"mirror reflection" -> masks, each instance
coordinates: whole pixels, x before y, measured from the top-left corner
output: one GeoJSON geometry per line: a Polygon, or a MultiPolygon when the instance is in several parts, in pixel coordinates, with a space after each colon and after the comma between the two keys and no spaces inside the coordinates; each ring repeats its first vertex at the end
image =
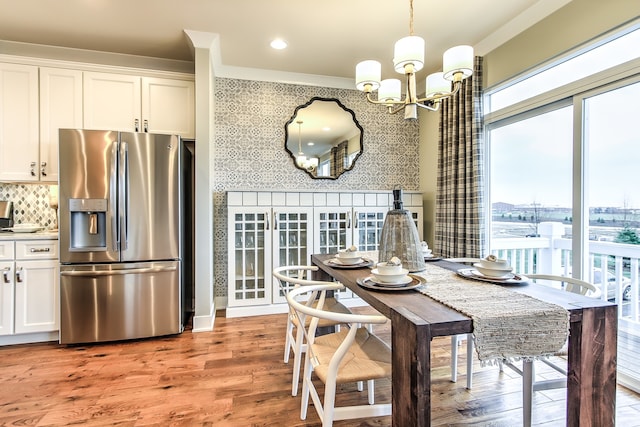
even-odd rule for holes
{"type": "Polygon", "coordinates": [[[336,99],[314,97],[307,103],[296,108],[295,112],[285,126],[285,148],[292,158],[296,167],[307,172],[311,177],[321,179],[336,179],[343,173],[352,169],[363,148],[363,130],[355,118],[355,114],[336,99]]]}

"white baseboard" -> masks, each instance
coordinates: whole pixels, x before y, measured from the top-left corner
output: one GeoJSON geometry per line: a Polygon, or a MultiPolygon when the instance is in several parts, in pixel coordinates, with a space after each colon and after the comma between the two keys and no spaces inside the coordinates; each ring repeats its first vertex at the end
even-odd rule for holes
{"type": "Polygon", "coordinates": [[[192,322],[193,326],[192,328],[192,332],[205,332],[212,331],[214,328],[215,317],[216,305],[215,300],[211,307],[209,315],[197,316],[193,316],[192,322]]]}
{"type": "Polygon", "coordinates": [[[226,318],[245,317],[262,315],[277,314],[282,314],[288,312],[288,304],[273,304],[269,305],[254,306],[236,307],[226,307],[226,318]]]}
{"type": "Polygon", "coordinates": [[[23,334],[9,335],[0,337],[0,346],[7,345],[11,345],[32,343],[47,342],[52,341],[59,342],[59,331],[52,331],[50,332],[31,333],[23,334]]]}

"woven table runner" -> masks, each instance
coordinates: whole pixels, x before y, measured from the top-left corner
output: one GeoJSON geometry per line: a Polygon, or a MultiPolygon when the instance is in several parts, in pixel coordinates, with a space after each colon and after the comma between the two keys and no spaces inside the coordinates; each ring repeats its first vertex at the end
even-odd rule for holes
{"type": "Polygon", "coordinates": [[[427,279],[426,285],[417,289],[423,294],[464,314],[473,319],[473,334],[478,357],[483,365],[492,364],[501,360],[515,361],[522,359],[532,360],[557,353],[563,346],[568,338],[569,322],[569,312],[563,308],[511,290],[506,286],[466,279],[449,270],[433,265],[427,264],[427,269],[417,274],[427,279]]]}

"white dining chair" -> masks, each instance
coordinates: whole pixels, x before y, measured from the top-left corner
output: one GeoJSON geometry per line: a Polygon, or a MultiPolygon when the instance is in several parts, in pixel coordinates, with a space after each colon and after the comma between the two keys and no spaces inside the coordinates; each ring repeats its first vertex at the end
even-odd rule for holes
{"type": "MultiPolygon", "coordinates": [[[[303,333],[303,328],[299,327],[298,319],[293,312],[289,310],[285,335],[284,364],[289,362],[291,352],[293,352],[292,396],[296,396],[298,392],[300,371],[302,355],[306,350],[306,345],[303,333]]],[[[334,282],[319,281],[308,278],[310,273],[318,270],[318,266],[286,266],[278,267],[273,270],[273,276],[278,280],[280,288],[284,295],[296,287],[303,286],[329,284],[334,282]]],[[[337,313],[347,314],[352,312],[347,307],[342,304],[334,297],[327,297],[325,303],[325,309],[337,313]]],[[[339,330],[340,324],[329,319],[321,321],[319,327],[334,327],[339,330]]]]}
{"type": "MultiPolygon", "coordinates": [[[[539,362],[545,364],[564,376],[557,379],[536,380],[534,361],[528,360],[523,361],[521,367],[509,362],[500,362],[500,371],[506,366],[522,376],[523,416],[523,427],[530,427],[532,420],[532,411],[533,393],[536,391],[563,388],[567,385],[567,372],[566,368],[548,359],[540,359],[539,362]]],[[[575,278],[556,275],[540,274],[529,274],[525,275],[535,283],[542,286],[549,286],[551,282],[561,283],[559,288],[565,291],[596,298],[600,297],[600,289],[591,283],[575,278]]],[[[468,334],[467,349],[467,383],[469,389],[473,373],[472,367],[473,349],[473,341],[472,334],[468,334]]],[[[452,341],[452,373],[454,363],[457,363],[457,348],[454,359],[454,350],[452,341]]],[[[555,356],[566,356],[566,345],[555,356]]]]}
{"type": "Polygon", "coordinates": [[[303,330],[307,343],[302,380],[301,421],[306,419],[310,396],[324,427],[332,426],[334,420],[338,420],[391,415],[391,403],[375,404],[374,399],[373,380],[391,377],[391,348],[367,328],[367,326],[386,323],[387,319],[381,315],[368,315],[335,313],[324,309],[327,291],[339,291],[345,287],[338,283],[314,285],[295,288],[287,294],[287,300],[300,325],[309,325],[303,330]],[[337,384],[364,382],[369,384],[368,405],[335,406],[337,384]],[[316,336],[316,330],[322,320],[348,324],[337,332],[316,336]],[[324,398],[321,399],[313,381],[314,376],[324,384],[324,398]],[[307,299],[304,303],[297,300],[304,295],[307,299]],[[317,301],[315,308],[312,301],[317,301]]]}
{"type": "MultiPolygon", "coordinates": [[[[556,379],[536,380],[535,369],[535,362],[530,360],[523,361],[521,369],[512,363],[506,362],[501,363],[500,368],[506,366],[522,376],[523,380],[522,384],[523,406],[523,427],[530,427],[532,420],[532,408],[533,394],[535,391],[565,388],[567,384],[567,375],[566,364],[560,365],[548,359],[540,359],[539,362],[543,363],[562,374],[562,378],[556,379]]],[[[545,274],[527,274],[527,277],[537,284],[544,286],[549,286],[551,282],[555,282],[560,283],[560,289],[565,291],[596,298],[600,297],[600,290],[594,285],[588,282],[570,277],[545,274]]],[[[561,357],[567,355],[567,344],[555,355],[561,357]]]]}

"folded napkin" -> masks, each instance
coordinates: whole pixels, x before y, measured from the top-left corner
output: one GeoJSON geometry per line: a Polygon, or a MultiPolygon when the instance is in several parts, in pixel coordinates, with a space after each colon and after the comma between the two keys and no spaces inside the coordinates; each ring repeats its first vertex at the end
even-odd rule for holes
{"type": "Polygon", "coordinates": [[[480,361],[484,365],[502,361],[532,360],[556,354],[562,348],[568,338],[569,324],[569,312],[558,305],[545,302],[509,289],[509,287],[465,279],[460,277],[454,272],[432,265],[427,265],[427,270],[419,274],[427,279],[427,285],[418,290],[424,294],[472,318],[476,352],[480,361]]]}

